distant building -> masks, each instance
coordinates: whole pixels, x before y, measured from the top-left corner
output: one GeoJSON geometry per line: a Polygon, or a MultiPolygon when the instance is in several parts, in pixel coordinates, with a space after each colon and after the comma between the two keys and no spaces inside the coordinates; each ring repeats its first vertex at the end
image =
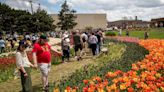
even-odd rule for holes
{"type": "MultiPolygon", "coordinates": [[[[74,29],[78,29],[83,30],[88,27],[92,27],[94,29],[105,29],[106,31],[107,25],[107,21],[106,14],[77,14],[76,13],[77,17],[75,21],[78,23],[74,29]]],[[[59,22],[58,17],[58,15],[56,14],[51,14],[50,16],[55,20],[54,23],[55,25],[59,22]]]]}
{"type": "Polygon", "coordinates": [[[151,22],[153,24],[150,24],[154,27],[164,27],[164,18],[158,18],[156,19],[152,19],[151,22]]]}
{"type": "Polygon", "coordinates": [[[108,28],[114,27],[126,29],[127,28],[146,28],[150,27],[150,25],[151,23],[147,21],[138,20],[136,16],[135,19],[136,20],[120,20],[112,22],[108,22],[108,28]]]}

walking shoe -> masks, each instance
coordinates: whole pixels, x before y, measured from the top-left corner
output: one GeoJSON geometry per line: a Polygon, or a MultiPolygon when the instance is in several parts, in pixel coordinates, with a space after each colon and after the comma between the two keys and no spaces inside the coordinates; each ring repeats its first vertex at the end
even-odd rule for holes
{"type": "Polygon", "coordinates": [[[79,57],[79,60],[82,60],[82,57],[79,57]]]}
{"type": "Polygon", "coordinates": [[[43,91],[45,92],[49,92],[49,85],[48,85],[44,87],[43,86],[43,91]]]}
{"type": "Polygon", "coordinates": [[[75,59],[78,59],[78,56],[75,56],[75,59]]]}

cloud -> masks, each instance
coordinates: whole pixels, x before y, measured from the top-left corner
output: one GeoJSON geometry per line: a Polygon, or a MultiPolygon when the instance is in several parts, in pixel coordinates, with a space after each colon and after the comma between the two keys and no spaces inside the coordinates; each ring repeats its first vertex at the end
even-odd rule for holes
{"type": "Polygon", "coordinates": [[[62,0],[48,0],[48,2],[52,4],[56,4],[58,2],[62,0]]]}
{"type": "Polygon", "coordinates": [[[164,3],[164,0],[160,0],[160,2],[164,3]]]}
{"type": "MultiPolygon", "coordinates": [[[[16,9],[27,10],[30,12],[31,12],[31,5],[29,1],[30,0],[6,0],[5,3],[11,7],[16,9]]],[[[54,13],[52,9],[48,6],[40,4],[42,5],[40,7],[42,7],[40,8],[45,10],[49,13],[54,13]]],[[[35,1],[33,0],[33,4],[32,2],[33,7],[33,11],[35,11],[39,8],[39,2],[37,0],[35,1]]],[[[39,0],[41,1],[43,0],[39,0]]]]}
{"type": "MultiPolygon", "coordinates": [[[[67,0],[69,6],[77,11],[77,13],[106,13],[107,15],[107,19],[110,21],[118,20],[125,16],[130,17],[138,16],[141,19],[145,20],[149,20],[152,18],[164,17],[164,0],[67,0]]],[[[37,1],[41,3],[41,8],[47,10],[49,14],[50,13],[54,13],[54,11],[59,11],[61,4],[65,1],[63,0],[36,0],[36,1],[33,5],[35,11],[38,7],[38,5],[37,1]]],[[[6,0],[6,3],[12,7],[18,9],[30,10],[30,6],[29,2],[21,0],[6,0]]]]}
{"type": "MultiPolygon", "coordinates": [[[[17,9],[19,9],[31,11],[31,6],[28,0],[6,0],[6,2],[5,3],[11,7],[17,9]]],[[[38,7],[38,4],[37,3],[33,3],[33,8],[35,11],[38,7]]]]}
{"type": "Polygon", "coordinates": [[[158,17],[164,17],[164,0],[67,0],[73,4],[74,8],[80,8],[82,10],[86,10],[86,14],[87,12],[92,13],[106,13],[107,15],[107,19],[110,21],[118,20],[125,16],[128,17],[132,17],[137,16],[141,19],[146,20],[150,20],[151,18],[158,17]]]}

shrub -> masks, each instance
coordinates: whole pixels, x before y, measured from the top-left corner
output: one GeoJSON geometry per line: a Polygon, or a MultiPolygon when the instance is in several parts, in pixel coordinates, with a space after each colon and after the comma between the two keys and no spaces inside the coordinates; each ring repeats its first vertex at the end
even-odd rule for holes
{"type": "Polygon", "coordinates": [[[107,36],[116,36],[116,33],[112,32],[113,31],[109,31],[104,34],[107,36]]]}

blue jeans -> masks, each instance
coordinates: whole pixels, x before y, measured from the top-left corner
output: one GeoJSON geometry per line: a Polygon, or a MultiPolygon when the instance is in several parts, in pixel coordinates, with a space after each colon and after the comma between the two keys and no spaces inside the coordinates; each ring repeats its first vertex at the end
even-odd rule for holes
{"type": "Polygon", "coordinates": [[[101,50],[101,42],[99,42],[97,43],[96,54],[99,54],[101,50]]]}

